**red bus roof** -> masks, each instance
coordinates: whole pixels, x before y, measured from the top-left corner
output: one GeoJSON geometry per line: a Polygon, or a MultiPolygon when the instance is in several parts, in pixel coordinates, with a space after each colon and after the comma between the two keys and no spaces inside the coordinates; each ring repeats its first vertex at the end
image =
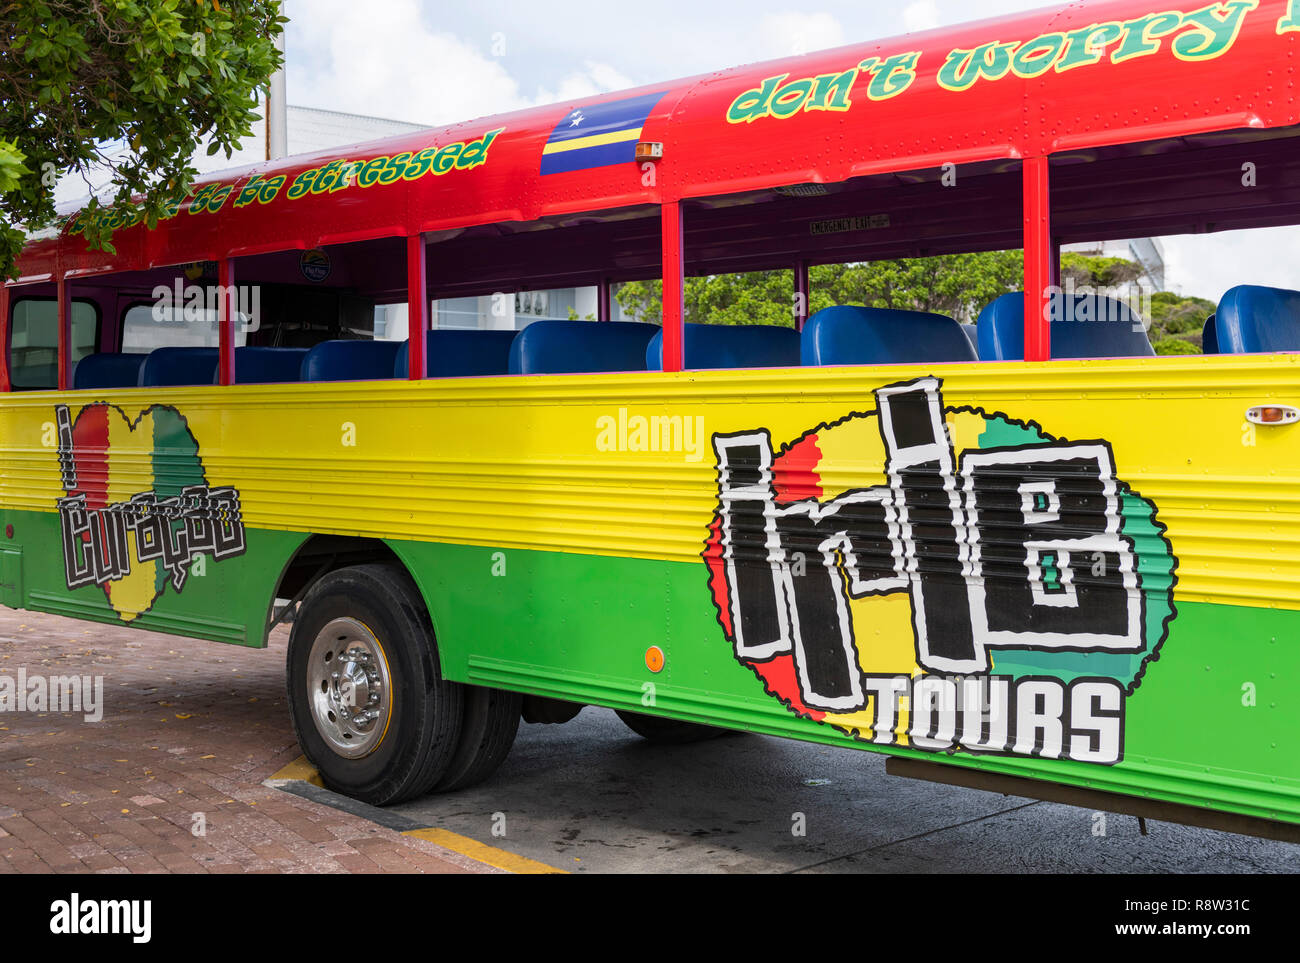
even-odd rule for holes
{"type": "Polygon", "coordinates": [[[1233,0],[1176,10],[1148,0],[1100,0],[745,66],[572,103],[556,104],[230,171],[199,180],[177,213],[149,232],[140,225],[117,228],[114,254],[86,250],[73,217],[60,237],[32,243],[18,261],[23,280],[104,273],[391,236],[807,183],[832,183],[863,175],[1032,156],[1226,130],[1284,127],[1298,123],[1294,65],[1300,42],[1300,0],[1233,0]],[[637,140],[663,144],[663,159],[649,169],[631,159],[637,140]]]}

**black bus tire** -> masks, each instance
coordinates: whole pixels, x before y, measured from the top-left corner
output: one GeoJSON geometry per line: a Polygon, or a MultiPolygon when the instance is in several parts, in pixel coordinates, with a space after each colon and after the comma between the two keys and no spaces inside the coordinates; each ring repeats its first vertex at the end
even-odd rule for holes
{"type": "Polygon", "coordinates": [[[520,693],[467,685],[463,687],[465,705],[459,747],[445,774],[435,787],[436,792],[450,792],[476,785],[491,776],[507,756],[514,742],[520,724],[522,697],[520,693]]]}
{"type": "Polygon", "coordinates": [[[636,734],[652,742],[659,744],[687,744],[717,737],[727,733],[725,729],[662,717],[649,715],[622,710],[615,710],[618,717],[636,734]]]}
{"type": "Polygon", "coordinates": [[[287,660],[288,698],[294,730],[305,756],[316,767],[326,787],[375,806],[393,803],[427,793],[445,773],[457,750],[464,709],[462,687],[442,679],[436,644],[423,600],[407,573],[396,565],[368,564],[345,568],[325,575],[306,594],[290,635],[287,660]]]}

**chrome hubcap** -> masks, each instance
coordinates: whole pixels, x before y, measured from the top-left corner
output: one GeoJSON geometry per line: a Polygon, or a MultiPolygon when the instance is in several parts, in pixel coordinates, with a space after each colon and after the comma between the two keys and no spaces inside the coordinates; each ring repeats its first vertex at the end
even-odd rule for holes
{"type": "Polygon", "coordinates": [[[362,622],[349,618],[338,618],[322,628],[311,648],[307,677],[313,720],[318,731],[336,753],[348,758],[362,757],[375,750],[386,731],[390,709],[390,681],[387,660],[375,636],[362,622]]]}

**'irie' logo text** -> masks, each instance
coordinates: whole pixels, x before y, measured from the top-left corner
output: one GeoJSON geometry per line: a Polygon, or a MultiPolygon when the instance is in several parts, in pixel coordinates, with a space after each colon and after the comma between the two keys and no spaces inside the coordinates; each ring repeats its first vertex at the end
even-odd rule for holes
{"type": "Polygon", "coordinates": [[[1176,562],[1153,505],[1117,478],[1111,446],[1103,440],[1071,441],[1053,438],[1035,425],[970,407],[945,407],[938,378],[927,378],[875,390],[876,409],[818,426],[775,452],[767,429],[713,435],[718,474],[718,505],[704,553],[720,624],[736,655],[791,711],[876,742],[929,749],[1016,753],[1112,764],[1122,759],[1125,703],[1163,642],[1172,617],[1176,562]]]}

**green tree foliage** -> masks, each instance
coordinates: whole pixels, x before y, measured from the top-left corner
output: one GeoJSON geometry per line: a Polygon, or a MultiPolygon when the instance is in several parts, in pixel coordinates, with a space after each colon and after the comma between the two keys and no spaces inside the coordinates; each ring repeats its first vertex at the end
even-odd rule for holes
{"type": "Polygon", "coordinates": [[[1169,337],[1153,341],[1153,347],[1157,355],[1187,355],[1203,353],[1200,345],[1192,343],[1188,340],[1176,337],[1169,337]]]}
{"type": "MultiPolygon", "coordinates": [[[[835,304],[849,304],[940,313],[971,322],[985,305],[1003,294],[1023,289],[1023,259],[1020,250],[850,264],[816,266],[811,269],[809,314],[835,304]]],[[[685,296],[686,321],[695,323],[794,325],[792,272],[776,270],[687,278],[685,296]]],[[[1203,324],[1216,307],[1212,301],[1160,291],[1151,297],[1149,309],[1149,337],[1158,354],[1200,354],[1203,324]]],[[[1125,286],[1140,277],[1143,269],[1136,262],[1121,258],[1099,258],[1068,252],[1062,255],[1062,283],[1080,289],[1103,290],[1125,286]]],[[[640,320],[661,323],[662,282],[655,280],[627,283],[615,294],[625,313],[640,320]]]]}
{"type": "MultiPolygon", "coordinates": [[[[774,270],[687,278],[685,292],[686,320],[690,322],[725,324],[764,324],[793,326],[793,275],[791,271],[774,270]]],[[[662,281],[656,280],[629,282],[621,286],[615,296],[624,312],[640,320],[662,324],[662,281]]]]}
{"type": "Polygon", "coordinates": [[[1215,303],[1202,298],[1186,297],[1169,292],[1157,292],[1151,299],[1150,337],[1158,354],[1193,354],[1202,352],[1202,334],[1205,320],[1218,309],[1215,303]]]}
{"type": "Polygon", "coordinates": [[[863,264],[831,265],[813,269],[811,280],[812,294],[810,307],[812,311],[835,304],[858,304],[871,307],[932,312],[949,315],[963,321],[973,321],[983,307],[1001,295],[1023,289],[1023,253],[1016,250],[881,261],[863,264]]]}
{"type": "MultiPolygon", "coordinates": [[[[54,221],[53,189],[59,174],[111,168],[112,205],[127,205],[136,197],[146,223],[153,227],[167,202],[183,196],[197,173],[189,161],[202,142],[230,157],[257,118],[257,92],[282,61],[274,40],[283,29],[278,0],[139,0],[0,0],[0,79],[4,91],[0,109],[0,273],[10,276],[26,230],[43,227],[54,221]]],[[[111,251],[111,229],[92,216],[87,219],[87,242],[111,251]]],[[[91,214],[101,206],[93,200],[87,210],[91,214]]]]}
{"type": "Polygon", "coordinates": [[[1061,256],[1061,275],[1063,287],[1071,281],[1076,288],[1104,289],[1117,287],[1131,283],[1143,274],[1143,267],[1135,261],[1116,257],[1095,257],[1073,252],[1063,252],[1061,256]]]}
{"type": "Polygon", "coordinates": [[[16,189],[19,185],[23,175],[30,172],[24,163],[25,156],[13,142],[0,140],[0,194],[16,189]]]}
{"type": "MultiPolygon", "coordinates": [[[[1019,250],[847,264],[820,265],[811,267],[809,314],[836,304],[858,304],[876,307],[939,312],[971,321],[986,303],[1005,293],[1021,289],[1024,262],[1019,250]]],[[[794,325],[793,271],[775,270],[687,278],[684,300],[688,323],[794,325]]],[[[656,280],[627,283],[615,294],[624,312],[643,321],[662,322],[662,283],[656,280]]]]}
{"type": "MultiPolygon", "coordinates": [[[[1149,325],[1148,335],[1157,355],[1199,354],[1202,350],[1202,331],[1205,320],[1217,310],[1214,303],[1202,298],[1185,296],[1166,291],[1151,294],[1149,305],[1137,305],[1149,325]]],[[[1135,262],[1121,258],[1097,258],[1066,251],[1062,256],[1062,283],[1073,281],[1076,286],[1102,289],[1125,286],[1142,275],[1142,267],[1135,262]]]]}

